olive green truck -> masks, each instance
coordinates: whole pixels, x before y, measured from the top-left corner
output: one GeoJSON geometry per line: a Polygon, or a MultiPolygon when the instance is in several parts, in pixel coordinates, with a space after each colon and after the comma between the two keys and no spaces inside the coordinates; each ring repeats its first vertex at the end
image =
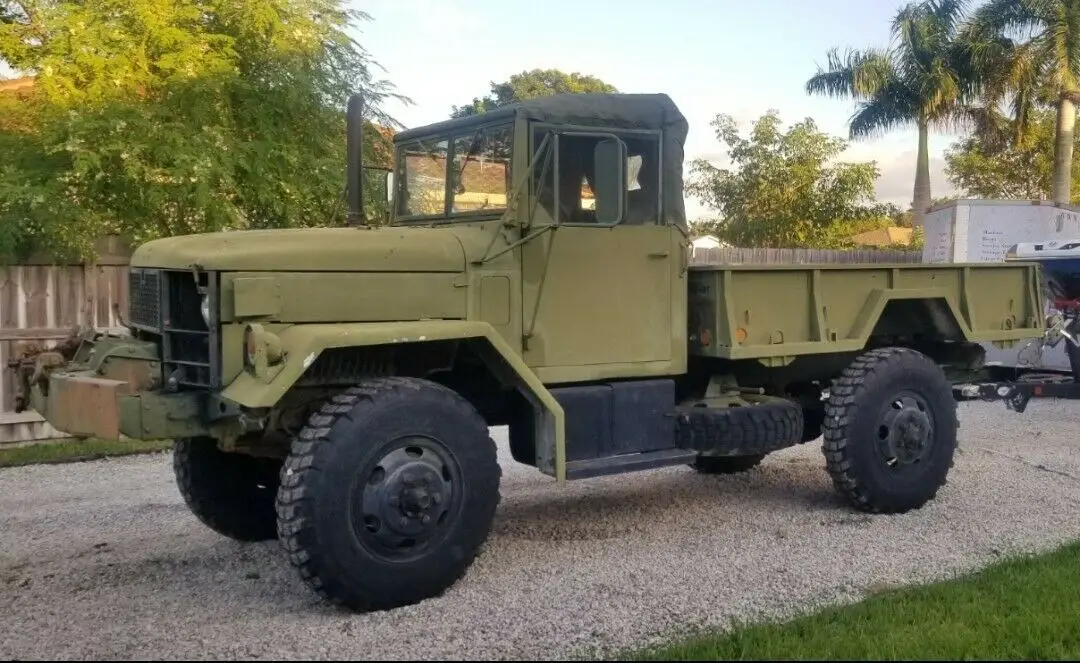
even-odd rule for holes
{"type": "Polygon", "coordinates": [[[1044,335],[1044,305],[1038,264],[856,264],[745,266],[691,264],[681,176],[687,122],[667,95],[560,95],[398,133],[392,171],[364,168],[361,157],[363,104],[354,97],[347,111],[349,225],[338,228],[237,231],[160,239],[140,246],[131,258],[127,335],[80,333],[62,346],[15,361],[24,407],[38,411],[55,427],[78,437],[173,439],[176,481],[188,506],[206,526],[240,541],[278,539],[302,577],[324,598],[355,610],[386,609],[437,596],[463,576],[488,536],[500,497],[500,466],[489,426],[508,426],[510,456],[559,482],[676,465],[715,475],[748,470],[772,452],[821,438],[827,472],[855,509],[893,514],[922,506],[944,485],[957,442],[956,388],[982,369],[983,343],[1009,344],[1044,335]],[[373,221],[374,202],[391,207],[386,220],[373,221]]]}

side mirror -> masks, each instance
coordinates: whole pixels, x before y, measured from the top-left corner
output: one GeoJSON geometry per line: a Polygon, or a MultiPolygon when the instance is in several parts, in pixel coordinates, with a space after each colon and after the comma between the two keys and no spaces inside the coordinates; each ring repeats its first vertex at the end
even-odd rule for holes
{"type": "Polygon", "coordinates": [[[380,218],[385,220],[389,218],[393,193],[393,172],[386,168],[371,166],[366,166],[362,168],[363,174],[363,189],[365,193],[365,199],[369,201],[365,216],[369,221],[380,218]]]}
{"type": "Polygon", "coordinates": [[[623,215],[626,175],[626,147],[618,138],[611,137],[599,141],[594,149],[595,187],[594,187],[596,220],[598,225],[614,225],[620,222],[623,215]]]}

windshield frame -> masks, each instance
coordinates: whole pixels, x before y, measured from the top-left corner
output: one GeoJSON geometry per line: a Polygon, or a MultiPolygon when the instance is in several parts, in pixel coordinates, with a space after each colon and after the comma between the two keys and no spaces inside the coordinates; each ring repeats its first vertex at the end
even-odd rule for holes
{"type": "Polygon", "coordinates": [[[517,123],[514,118],[500,115],[486,122],[477,121],[474,117],[448,126],[443,122],[437,129],[394,142],[394,157],[392,211],[390,226],[412,225],[424,225],[471,222],[502,218],[510,207],[514,180],[514,163],[517,152],[517,123]],[[498,131],[508,131],[510,138],[510,147],[506,165],[509,170],[505,194],[507,202],[491,209],[452,211],[454,196],[452,189],[451,165],[455,165],[457,142],[470,141],[482,132],[490,134],[498,131]],[[405,149],[419,141],[430,146],[443,142],[447,143],[444,166],[442,171],[443,185],[443,203],[441,211],[428,214],[403,214],[401,208],[404,193],[408,191],[408,184],[405,149]]]}

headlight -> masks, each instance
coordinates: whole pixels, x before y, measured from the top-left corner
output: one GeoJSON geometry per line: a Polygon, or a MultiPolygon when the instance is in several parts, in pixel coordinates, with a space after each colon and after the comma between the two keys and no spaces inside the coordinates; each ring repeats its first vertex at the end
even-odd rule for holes
{"type": "Polygon", "coordinates": [[[201,300],[200,311],[205,322],[208,328],[210,324],[209,295],[203,295],[201,300]]]}
{"type": "Polygon", "coordinates": [[[258,377],[265,377],[271,367],[278,366],[284,358],[284,354],[280,338],[276,335],[267,331],[260,325],[256,323],[249,323],[245,329],[243,338],[244,348],[244,365],[258,377]]]}

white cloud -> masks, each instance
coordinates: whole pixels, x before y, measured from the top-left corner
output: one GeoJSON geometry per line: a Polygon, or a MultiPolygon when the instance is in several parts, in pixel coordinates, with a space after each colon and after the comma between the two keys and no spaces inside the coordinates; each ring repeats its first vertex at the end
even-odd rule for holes
{"type": "MultiPolygon", "coordinates": [[[[876,193],[879,199],[895,203],[906,208],[912,201],[916,161],[916,149],[910,149],[893,155],[889,158],[878,158],[880,175],[876,188],[876,193]]],[[[936,197],[948,196],[955,192],[954,187],[948,182],[944,172],[944,156],[931,154],[929,166],[931,185],[931,196],[936,197]]]]}

